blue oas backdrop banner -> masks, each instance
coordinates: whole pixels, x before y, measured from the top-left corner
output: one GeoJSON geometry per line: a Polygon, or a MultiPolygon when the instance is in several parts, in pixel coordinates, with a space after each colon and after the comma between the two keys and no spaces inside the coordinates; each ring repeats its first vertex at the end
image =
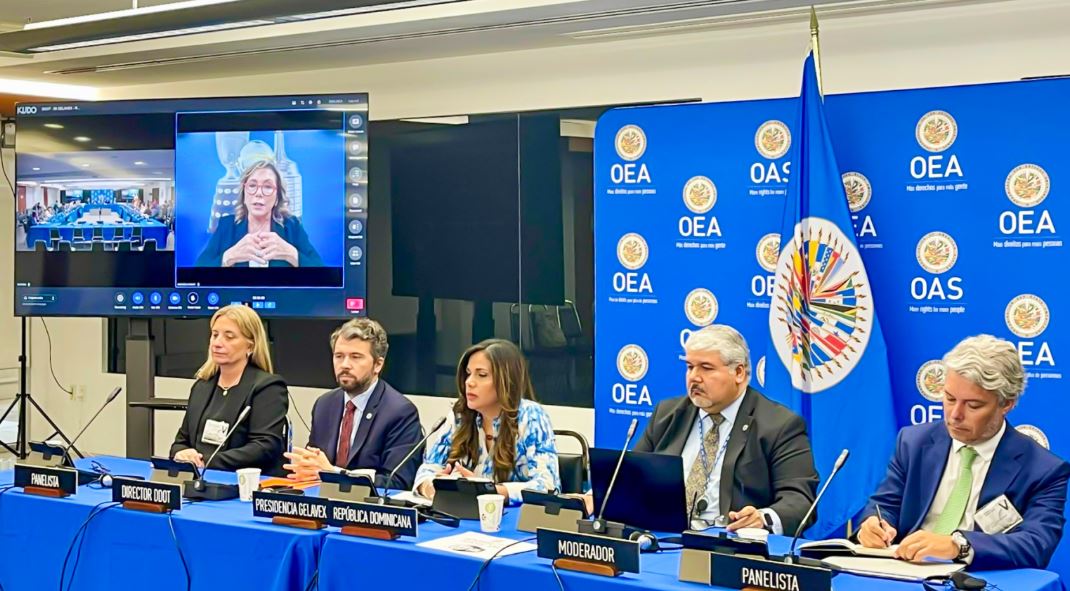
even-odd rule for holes
{"type": "MultiPolygon", "coordinates": [[[[1061,394],[1066,389],[1061,362],[1069,337],[1058,325],[1068,312],[1065,270],[1070,264],[1060,229],[1069,214],[1063,193],[1070,166],[1059,139],[1070,135],[1064,106],[1070,98],[1070,79],[827,96],[825,104],[831,139],[844,182],[855,234],[885,336],[897,426],[941,419],[942,355],[964,336],[988,332],[1017,343],[1029,380],[1024,398],[1009,417],[1013,425],[1063,457],[1070,457],[1070,436],[1059,427],[1070,407],[1061,394]]],[[[756,386],[763,389],[770,298],[787,183],[794,171],[790,153],[797,99],[615,109],[600,118],[595,137],[596,385],[596,445],[620,445],[631,416],[648,417],[657,401],[685,393],[681,341],[693,329],[716,321],[738,327],[751,345],[756,386]]],[[[1061,546],[1052,567],[1070,574],[1070,554],[1061,546]]]]}

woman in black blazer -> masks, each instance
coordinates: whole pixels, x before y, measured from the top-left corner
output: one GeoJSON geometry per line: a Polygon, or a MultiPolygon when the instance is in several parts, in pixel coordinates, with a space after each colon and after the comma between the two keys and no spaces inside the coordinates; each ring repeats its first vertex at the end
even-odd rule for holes
{"type": "Polygon", "coordinates": [[[282,468],[287,432],[288,391],[285,382],[272,372],[266,334],[259,316],[250,308],[240,305],[230,305],[222,308],[213,315],[208,359],[195,375],[197,379],[191,390],[188,407],[170,452],[175,460],[191,463],[201,468],[228,433],[245,407],[251,407],[249,414],[235,430],[212,461],[210,468],[234,471],[241,468],[255,467],[270,475],[285,475],[282,468]]]}

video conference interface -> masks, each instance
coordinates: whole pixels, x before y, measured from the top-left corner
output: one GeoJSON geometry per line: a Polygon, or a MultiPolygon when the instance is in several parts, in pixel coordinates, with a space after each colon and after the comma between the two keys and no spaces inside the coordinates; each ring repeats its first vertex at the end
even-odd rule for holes
{"type": "Polygon", "coordinates": [[[327,95],[71,103],[19,104],[16,143],[16,194],[15,311],[16,315],[97,316],[201,316],[230,303],[244,303],[267,317],[343,317],[366,313],[366,239],[368,180],[367,94],[327,95]]]}

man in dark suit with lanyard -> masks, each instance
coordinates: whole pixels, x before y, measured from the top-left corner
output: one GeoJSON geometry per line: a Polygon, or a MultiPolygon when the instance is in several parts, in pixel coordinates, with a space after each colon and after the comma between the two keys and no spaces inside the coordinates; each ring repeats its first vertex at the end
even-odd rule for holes
{"type": "Polygon", "coordinates": [[[730,531],[751,527],[764,528],[776,534],[793,535],[815,497],[818,480],[804,421],[785,407],[768,399],[750,385],[751,367],[747,344],[738,331],[726,325],[710,325],[692,334],[685,346],[687,395],[659,402],[634,451],[682,455],[689,514],[710,524],[725,525],[730,531]]]}
{"type": "MultiPolygon", "coordinates": [[[[375,483],[377,487],[387,486],[386,477],[421,438],[421,427],[417,410],[411,401],[379,377],[384,365],[388,346],[386,332],[378,322],[367,318],[349,320],[331,335],[334,370],[339,387],[321,396],[314,405],[308,446],[284,454],[291,462],[284,466],[290,473],[289,478],[297,480],[314,480],[320,471],[335,471],[358,469],[374,469],[376,473],[375,483]]],[[[423,453],[417,453],[399,469],[390,487],[394,489],[410,489],[423,453]]]]}

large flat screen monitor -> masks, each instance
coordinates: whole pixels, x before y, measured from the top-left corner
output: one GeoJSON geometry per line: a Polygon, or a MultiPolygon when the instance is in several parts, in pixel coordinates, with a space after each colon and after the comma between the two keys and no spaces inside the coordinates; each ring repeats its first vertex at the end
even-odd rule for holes
{"type": "Polygon", "coordinates": [[[266,317],[346,317],[366,313],[366,240],[368,177],[367,94],[25,104],[17,106],[16,181],[15,314],[22,316],[205,316],[230,303],[248,304],[266,317]]]}

